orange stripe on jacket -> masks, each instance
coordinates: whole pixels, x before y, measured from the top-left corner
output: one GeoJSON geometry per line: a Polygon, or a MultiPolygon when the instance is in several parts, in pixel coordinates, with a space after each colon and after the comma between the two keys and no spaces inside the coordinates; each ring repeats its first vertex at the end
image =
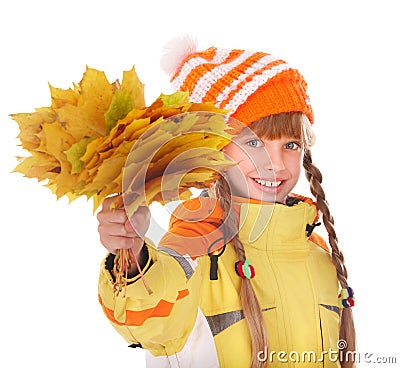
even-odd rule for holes
{"type": "MultiPolygon", "coordinates": [[[[187,254],[194,259],[201,255],[218,250],[223,246],[223,232],[221,228],[224,216],[223,211],[216,199],[205,197],[199,197],[182,203],[174,212],[171,218],[168,231],[163,237],[160,242],[160,246],[173,249],[180,254],[187,254]],[[215,243],[211,249],[207,249],[216,239],[221,239],[215,243]]],[[[248,199],[232,196],[233,202],[233,209],[238,217],[240,208],[236,205],[243,202],[254,203],[263,203],[257,200],[248,199]]],[[[329,253],[331,251],[323,239],[318,235],[313,232],[309,239],[314,243],[329,253]]],[[[306,203],[316,206],[318,212],[313,222],[317,222],[319,217],[319,210],[315,202],[310,198],[291,193],[291,195],[306,203]]]]}
{"type": "MultiPolygon", "coordinates": [[[[160,300],[158,304],[154,307],[140,311],[136,311],[126,310],[126,318],[125,323],[121,323],[114,318],[114,311],[111,309],[106,307],[103,302],[99,294],[99,301],[107,318],[112,322],[118,325],[123,326],[140,326],[148,319],[154,317],[165,317],[169,316],[175,303],[168,302],[164,300],[160,300]]],[[[177,301],[189,295],[189,291],[186,289],[178,292],[177,301]]]]}
{"type": "Polygon", "coordinates": [[[329,253],[331,252],[331,251],[322,237],[315,233],[314,234],[313,232],[309,238],[310,242],[311,241],[329,253]]]}
{"type": "Polygon", "coordinates": [[[223,231],[221,227],[223,220],[223,210],[219,205],[217,200],[206,197],[200,197],[184,202],[176,209],[171,217],[168,231],[160,241],[159,247],[166,247],[174,250],[183,255],[187,254],[194,259],[201,255],[203,255],[221,248],[224,244],[223,239],[223,231]],[[211,249],[208,248],[214,243],[211,249]]]}

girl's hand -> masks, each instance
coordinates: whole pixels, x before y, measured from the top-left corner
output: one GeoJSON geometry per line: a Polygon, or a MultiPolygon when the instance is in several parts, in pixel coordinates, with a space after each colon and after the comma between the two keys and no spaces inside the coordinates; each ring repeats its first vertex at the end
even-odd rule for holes
{"type": "Polygon", "coordinates": [[[118,249],[128,249],[132,248],[138,259],[140,258],[140,253],[144,244],[144,236],[149,228],[150,220],[150,212],[147,206],[140,207],[133,216],[130,222],[124,209],[111,209],[110,207],[116,197],[109,197],[103,202],[101,211],[96,215],[99,223],[98,227],[98,231],[100,235],[100,240],[102,244],[110,253],[115,254],[118,249]]]}

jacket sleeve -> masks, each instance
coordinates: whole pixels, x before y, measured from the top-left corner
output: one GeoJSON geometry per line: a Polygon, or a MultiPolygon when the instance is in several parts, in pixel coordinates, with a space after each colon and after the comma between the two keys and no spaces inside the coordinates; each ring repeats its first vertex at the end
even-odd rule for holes
{"type": "Polygon", "coordinates": [[[194,272],[196,262],[189,258],[182,258],[180,264],[173,256],[161,251],[157,251],[153,246],[146,246],[149,253],[149,259],[143,270],[145,279],[153,293],[149,295],[139,275],[127,280],[126,295],[115,295],[113,288],[114,281],[112,272],[106,268],[107,257],[102,263],[99,281],[99,300],[105,314],[113,326],[125,339],[130,344],[139,344],[156,356],[174,354],[182,349],[195,323],[199,304],[200,272],[194,272]]]}
{"type": "Polygon", "coordinates": [[[213,238],[219,236],[215,228],[219,226],[221,222],[219,210],[208,211],[212,202],[205,199],[197,199],[186,202],[177,209],[171,218],[169,230],[161,240],[157,249],[152,245],[150,240],[146,239],[147,249],[149,256],[143,270],[146,282],[153,292],[149,295],[139,275],[127,280],[126,295],[115,295],[113,288],[114,281],[111,268],[107,266],[107,258],[102,262],[99,283],[99,300],[105,314],[113,326],[125,339],[130,344],[139,344],[156,356],[171,355],[181,351],[195,324],[198,312],[202,277],[200,263],[208,261],[208,257],[199,257],[207,249],[206,244],[210,240],[206,235],[211,232],[213,238]],[[191,252],[194,247],[197,251],[191,252]]]}

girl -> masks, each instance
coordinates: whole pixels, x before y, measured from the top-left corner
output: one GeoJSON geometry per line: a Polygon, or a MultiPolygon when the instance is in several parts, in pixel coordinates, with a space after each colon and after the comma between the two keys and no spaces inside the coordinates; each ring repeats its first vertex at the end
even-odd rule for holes
{"type": "Polygon", "coordinates": [[[110,252],[103,263],[99,283],[99,299],[105,313],[115,328],[132,346],[145,348],[148,367],[352,367],[351,355],[344,353],[355,350],[355,335],[350,305],[354,305],[353,294],[347,283],[347,274],[342,254],[338,247],[333,221],[321,184],[322,176],[312,161],[310,147],[315,139],[310,128],[314,119],[303,76],[283,61],[267,53],[225,49],[213,47],[198,53],[192,44],[184,43],[179,50],[172,47],[163,59],[164,68],[172,77],[172,83],[176,90],[188,91],[193,102],[213,101],[217,107],[229,110],[229,115],[245,126],[223,151],[237,164],[222,174],[208,194],[183,203],[172,215],[169,229],[156,249],[147,238],[143,240],[149,224],[149,210],[143,206],[129,222],[123,209],[110,210],[112,199],[106,200],[98,216],[101,242],[110,252]],[[146,280],[153,292],[148,294],[134,267],[130,270],[126,296],[114,295],[112,266],[116,249],[133,248],[140,261],[146,280]],[[315,201],[291,193],[300,175],[302,163],[315,201]],[[330,248],[313,232],[320,212],[329,237],[330,248]],[[348,350],[339,350],[338,344],[344,342],[348,350]]]}

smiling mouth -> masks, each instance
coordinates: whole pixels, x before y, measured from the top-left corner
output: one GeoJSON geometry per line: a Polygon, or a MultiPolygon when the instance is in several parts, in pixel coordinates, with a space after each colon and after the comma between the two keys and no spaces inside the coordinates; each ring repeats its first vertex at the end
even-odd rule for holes
{"type": "Polygon", "coordinates": [[[279,187],[282,183],[282,181],[271,181],[259,179],[253,179],[254,181],[263,186],[269,188],[275,188],[279,187]]]}

